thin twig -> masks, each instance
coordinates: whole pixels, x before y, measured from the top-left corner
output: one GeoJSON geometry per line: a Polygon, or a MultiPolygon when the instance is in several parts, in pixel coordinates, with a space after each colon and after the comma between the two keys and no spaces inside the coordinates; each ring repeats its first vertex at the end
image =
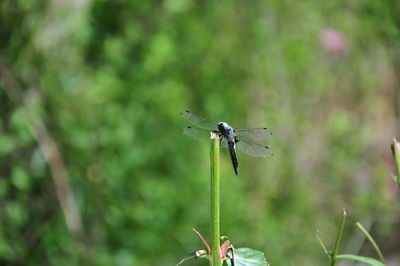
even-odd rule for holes
{"type": "Polygon", "coordinates": [[[336,258],[339,248],[342,236],[345,223],[346,219],[346,211],[347,210],[343,209],[342,216],[341,214],[338,230],[336,237],[334,248],[331,254],[331,264],[329,265],[334,266],[336,263],[336,258]]]}
{"type": "Polygon", "coordinates": [[[51,174],[55,187],[56,194],[62,210],[65,220],[68,229],[73,236],[77,237],[81,234],[82,228],[81,216],[74,197],[69,181],[69,176],[59,149],[56,143],[50,134],[42,119],[34,113],[29,112],[28,104],[22,96],[22,90],[20,85],[17,80],[11,72],[6,66],[4,62],[0,58],[0,76],[3,83],[3,87],[6,94],[12,103],[22,109],[26,117],[27,125],[32,135],[38,144],[40,150],[49,166],[51,174]]]}
{"type": "Polygon", "coordinates": [[[379,257],[382,262],[385,263],[385,260],[382,253],[379,248],[377,244],[372,237],[368,232],[361,224],[362,223],[357,222],[356,225],[358,229],[362,232],[369,241],[375,250],[379,257]]]}

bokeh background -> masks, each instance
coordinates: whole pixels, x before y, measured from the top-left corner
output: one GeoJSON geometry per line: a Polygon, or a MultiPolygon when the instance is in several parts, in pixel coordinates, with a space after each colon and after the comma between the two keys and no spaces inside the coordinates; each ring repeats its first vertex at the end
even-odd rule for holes
{"type": "MultiPolygon", "coordinates": [[[[0,8],[0,265],[175,265],[184,255],[203,247],[192,231],[193,227],[209,238],[209,163],[208,146],[181,135],[181,129],[188,124],[179,117],[180,110],[190,110],[213,121],[225,121],[236,127],[268,127],[274,133],[267,143],[275,152],[271,158],[252,158],[239,153],[240,175],[234,176],[227,152],[223,150],[221,161],[222,189],[222,234],[229,236],[236,247],[249,247],[263,251],[271,265],[327,265],[328,261],[315,237],[316,230],[329,247],[333,244],[341,210],[346,207],[348,217],[341,252],[377,257],[354,224],[359,221],[370,231],[393,266],[400,253],[399,191],[391,178],[393,164],[389,147],[393,137],[399,136],[400,6],[398,1],[271,1],[151,0],[147,1],[101,0],[47,1],[1,0],[0,8]]],[[[201,262],[192,262],[187,265],[207,265],[201,262]]]]}

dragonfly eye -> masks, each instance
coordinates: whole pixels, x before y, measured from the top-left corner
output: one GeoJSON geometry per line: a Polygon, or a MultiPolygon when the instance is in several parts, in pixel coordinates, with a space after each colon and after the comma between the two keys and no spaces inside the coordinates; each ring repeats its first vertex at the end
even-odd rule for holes
{"type": "Polygon", "coordinates": [[[226,123],[222,122],[219,122],[218,125],[218,129],[220,132],[225,130],[226,128],[226,123]]]}

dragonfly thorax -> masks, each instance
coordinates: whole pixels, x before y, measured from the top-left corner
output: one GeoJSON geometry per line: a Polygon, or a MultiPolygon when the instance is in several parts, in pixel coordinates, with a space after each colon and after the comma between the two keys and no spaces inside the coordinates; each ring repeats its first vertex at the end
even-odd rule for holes
{"type": "Polygon", "coordinates": [[[229,140],[234,140],[234,136],[235,136],[233,128],[230,126],[225,122],[219,122],[218,125],[218,130],[220,131],[221,135],[225,137],[229,140]]]}

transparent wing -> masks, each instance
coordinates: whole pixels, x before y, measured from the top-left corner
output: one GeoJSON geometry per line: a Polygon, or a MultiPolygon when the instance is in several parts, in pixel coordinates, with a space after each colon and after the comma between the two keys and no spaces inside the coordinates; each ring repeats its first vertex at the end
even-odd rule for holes
{"type": "Polygon", "coordinates": [[[198,116],[186,110],[187,111],[182,111],[180,114],[183,118],[195,126],[199,128],[211,131],[215,131],[219,128],[217,128],[217,123],[212,122],[208,120],[198,116]]]}
{"type": "MultiPolygon", "coordinates": [[[[184,134],[198,141],[206,143],[210,143],[210,130],[200,129],[195,128],[188,126],[190,127],[185,127],[183,130],[183,134],[184,134]]],[[[227,141],[224,139],[223,139],[220,145],[220,147],[225,148],[227,148],[227,141]]]]}
{"type": "Polygon", "coordinates": [[[240,151],[251,156],[258,157],[265,157],[272,156],[273,154],[271,149],[267,146],[262,145],[260,144],[249,142],[245,140],[241,139],[239,139],[239,140],[236,144],[236,148],[240,151]]]}
{"type": "Polygon", "coordinates": [[[184,134],[198,141],[203,142],[209,142],[210,140],[210,131],[207,130],[194,128],[189,126],[190,127],[185,127],[183,130],[183,134],[184,134]]]}
{"type": "Polygon", "coordinates": [[[271,131],[266,128],[261,128],[247,129],[243,129],[239,128],[234,130],[235,134],[240,137],[244,137],[249,139],[257,141],[261,141],[264,140],[272,135],[271,131]]]}
{"type": "Polygon", "coordinates": [[[226,139],[224,137],[221,143],[220,142],[220,147],[225,148],[229,147],[228,146],[228,143],[226,139]]]}

